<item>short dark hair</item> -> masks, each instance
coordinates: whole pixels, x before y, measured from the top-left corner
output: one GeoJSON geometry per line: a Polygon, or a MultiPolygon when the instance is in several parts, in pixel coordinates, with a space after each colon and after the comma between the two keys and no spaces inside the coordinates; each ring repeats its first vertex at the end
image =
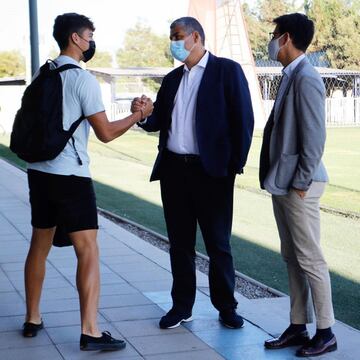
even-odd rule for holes
{"type": "Polygon", "coordinates": [[[314,35],[314,25],[313,21],[309,19],[306,15],[298,13],[293,13],[284,15],[283,15],[274,19],[273,21],[278,27],[280,33],[283,34],[287,32],[289,33],[293,43],[296,48],[305,52],[312,40],[314,35]]]}
{"type": "Polygon", "coordinates": [[[204,45],[205,43],[205,34],[203,28],[197,19],[196,19],[192,17],[182,17],[178,19],[177,19],[171,23],[170,28],[171,29],[172,29],[177,26],[181,26],[185,31],[187,34],[191,34],[192,32],[197,31],[200,35],[202,44],[204,45]]]}
{"type": "Polygon", "coordinates": [[[66,49],[68,45],[70,35],[75,32],[81,34],[85,29],[89,29],[94,32],[95,28],[93,22],[86,16],[75,13],[66,13],[56,17],[53,29],[53,36],[58,44],[60,50],[66,49]]]}

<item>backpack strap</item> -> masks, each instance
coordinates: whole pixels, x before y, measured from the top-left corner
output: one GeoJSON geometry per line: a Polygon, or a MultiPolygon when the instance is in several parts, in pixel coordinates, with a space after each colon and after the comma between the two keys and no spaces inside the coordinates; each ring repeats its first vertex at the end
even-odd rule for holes
{"type": "MultiPolygon", "coordinates": [[[[71,137],[72,143],[77,159],[78,162],[80,166],[84,164],[83,163],[81,159],[79,154],[75,145],[75,139],[73,135],[71,137]]],[[[77,128],[81,121],[85,119],[86,117],[82,114],[78,120],[73,123],[72,127],[77,128]]]]}
{"type": "Polygon", "coordinates": [[[60,66],[53,70],[54,71],[59,73],[63,71],[65,71],[71,69],[77,68],[82,69],[80,66],[73,64],[67,64],[60,66]]]}
{"type": "Polygon", "coordinates": [[[73,64],[66,64],[59,67],[57,67],[57,63],[55,61],[48,59],[45,63],[45,64],[41,66],[40,70],[40,74],[44,74],[48,73],[53,74],[58,73],[71,69],[77,68],[82,69],[80,66],[73,64]],[[53,69],[51,65],[51,64],[53,64],[53,69]]]}
{"type": "Polygon", "coordinates": [[[72,144],[75,151],[76,156],[79,164],[80,166],[84,164],[83,163],[80,157],[80,155],[79,155],[75,145],[75,140],[73,136],[71,136],[72,144]]]}

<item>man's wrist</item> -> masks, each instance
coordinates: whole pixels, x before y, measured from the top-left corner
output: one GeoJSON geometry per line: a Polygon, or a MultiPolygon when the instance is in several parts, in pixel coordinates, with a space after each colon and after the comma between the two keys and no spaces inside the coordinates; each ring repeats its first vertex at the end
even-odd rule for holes
{"type": "Polygon", "coordinates": [[[144,118],[144,114],[142,109],[140,109],[136,111],[132,114],[136,116],[136,118],[134,119],[136,123],[141,122],[143,119],[144,118]]]}

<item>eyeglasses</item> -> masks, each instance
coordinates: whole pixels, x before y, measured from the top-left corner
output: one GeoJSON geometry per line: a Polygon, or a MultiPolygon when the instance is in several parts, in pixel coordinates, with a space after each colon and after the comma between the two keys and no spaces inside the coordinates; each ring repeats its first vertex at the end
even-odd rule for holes
{"type": "Polygon", "coordinates": [[[269,37],[270,40],[275,38],[280,37],[278,36],[282,34],[281,33],[276,31],[272,32],[270,32],[268,33],[269,37]]]}

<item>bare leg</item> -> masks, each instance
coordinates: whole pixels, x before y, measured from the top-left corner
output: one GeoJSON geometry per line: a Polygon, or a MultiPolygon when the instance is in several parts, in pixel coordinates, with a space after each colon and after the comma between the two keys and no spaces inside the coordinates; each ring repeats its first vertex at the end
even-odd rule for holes
{"type": "Polygon", "coordinates": [[[45,276],[46,266],[46,260],[52,244],[56,227],[45,229],[33,228],[31,243],[25,264],[25,281],[26,303],[26,322],[30,322],[38,325],[41,321],[41,316],[39,306],[43,282],[45,276]]]}
{"type": "Polygon", "coordinates": [[[97,230],[84,230],[69,234],[73,243],[78,261],[76,282],[80,301],[81,323],[81,333],[87,335],[97,337],[101,336],[97,323],[97,313],[99,298],[100,284],[99,261],[99,253],[96,240],[97,230]]]}

